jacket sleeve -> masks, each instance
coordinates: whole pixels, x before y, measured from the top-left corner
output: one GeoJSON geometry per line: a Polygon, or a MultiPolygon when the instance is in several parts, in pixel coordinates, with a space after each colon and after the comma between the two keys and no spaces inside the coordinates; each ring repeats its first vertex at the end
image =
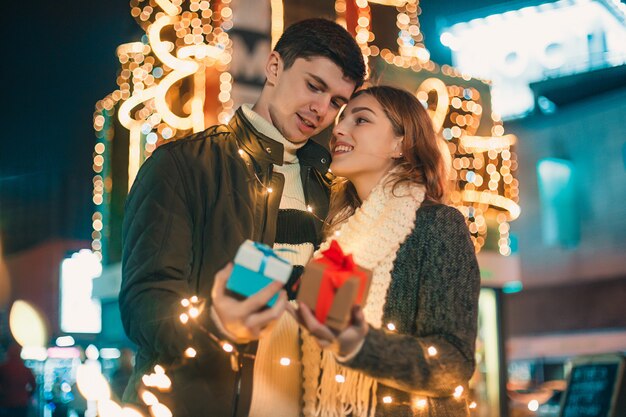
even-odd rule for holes
{"type": "Polygon", "coordinates": [[[403,279],[418,280],[417,312],[411,312],[415,317],[415,336],[371,328],[359,353],[344,365],[364,372],[384,384],[404,391],[432,397],[450,396],[460,384],[466,389],[475,367],[474,357],[480,283],[479,270],[474,250],[463,216],[455,209],[441,205],[426,222],[419,222],[413,234],[414,239],[423,243],[410,246],[410,256],[406,257],[411,265],[395,265],[394,276],[396,270],[403,271],[403,279]]]}
{"type": "MultiPolygon", "coordinates": [[[[127,199],[123,228],[122,284],[119,299],[122,322],[129,338],[146,352],[169,358],[180,357],[186,348],[193,345],[199,351],[198,346],[210,346],[210,339],[190,322],[184,326],[179,317],[182,312],[181,300],[192,295],[190,285],[193,258],[192,243],[193,221],[179,167],[168,147],[156,151],[142,166],[127,199]]],[[[210,320],[207,310],[197,320],[210,320]]]]}

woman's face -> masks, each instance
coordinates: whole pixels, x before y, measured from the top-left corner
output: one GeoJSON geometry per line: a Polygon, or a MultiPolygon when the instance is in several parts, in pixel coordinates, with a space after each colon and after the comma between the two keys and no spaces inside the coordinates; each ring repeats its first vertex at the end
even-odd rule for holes
{"type": "Polygon", "coordinates": [[[350,101],[340,115],[337,123],[333,130],[333,136],[330,142],[330,147],[333,158],[330,166],[333,173],[338,176],[344,177],[353,182],[365,178],[379,179],[393,167],[394,163],[393,159],[400,156],[402,138],[395,135],[391,123],[378,101],[369,94],[363,94],[350,101]]]}

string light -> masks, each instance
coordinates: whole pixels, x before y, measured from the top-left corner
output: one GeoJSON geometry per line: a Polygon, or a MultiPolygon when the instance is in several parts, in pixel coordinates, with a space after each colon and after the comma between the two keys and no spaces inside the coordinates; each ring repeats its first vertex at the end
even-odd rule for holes
{"type": "Polygon", "coordinates": [[[390,322],[390,323],[387,324],[387,326],[388,330],[393,331],[397,330],[396,329],[396,328],[395,324],[390,322]]]}
{"type": "Polygon", "coordinates": [[[189,318],[188,314],[184,313],[181,313],[179,317],[181,322],[186,325],[189,320],[189,318]]]}
{"type": "Polygon", "coordinates": [[[393,401],[392,397],[390,396],[386,396],[382,398],[383,402],[383,403],[388,404],[392,403],[393,401]]]}
{"type": "Polygon", "coordinates": [[[473,409],[472,410],[477,408],[477,403],[473,401],[469,404],[468,408],[469,406],[469,409],[473,409]]]}
{"type": "Polygon", "coordinates": [[[424,398],[418,398],[420,399],[416,399],[415,404],[416,408],[420,409],[424,409],[427,405],[427,400],[424,398]]]}
{"type": "MultiPolygon", "coordinates": [[[[264,182],[261,180],[256,172],[253,172],[255,179],[259,183],[266,193],[270,194],[274,191],[272,187],[266,186],[264,182]]],[[[321,218],[316,215],[314,211],[312,206],[307,205],[307,212],[311,213],[314,218],[324,224],[327,224],[326,220],[321,218]]],[[[239,148],[238,153],[242,159],[246,160],[248,158],[253,158],[246,153],[243,149],[239,148]]],[[[246,161],[247,164],[250,165],[250,162],[246,161]]]]}
{"type": "Polygon", "coordinates": [[[163,404],[159,403],[158,403],[156,404],[155,404],[150,407],[150,411],[153,415],[155,417],[172,417],[172,413],[168,407],[163,404]]]}
{"type": "Polygon", "coordinates": [[[150,406],[158,403],[159,402],[157,398],[154,394],[149,391],[146,390],[142,392],[141,397],[144,403],[148,406],[150,406]]]}
{"type": "Polygon", "coordinates": [[[335,377],[335,381],[338,383],[344,383],[345,381],[345,377],[343,375],[339,374],[338,373],[335,377]]]}
{"type": "Polygon", "coordinates": [[[193,358],[196,357],[197,353],[195,349],[191,347],[188,347],[185,351],[185,356],[189,358],[193,358]]]}
{"type": "Polygon", "coordinates": [[[183,307],[187,307],[190,306],[191,303],[190,302],[188,299],[183,299],[182,301],[181,299],[181,304],[183,307]]]}
{"type": "Polygon", "coordinates": [[[222,345],[221,344],[223,350],[229,353],[233,352],[234,348],[231,344],[227,342],[223,342],[222,345]]]}
{"type": "Polygon", "coordinates": [[[290,359],[286,357],[282,357],[279,362],[281,366],[289,366],[291,364],[291,360],[290,359]]]}
{"type": "Polygon", "coordinates": [[[194,304],[197,304],[199,301],[198,297],[194,295],[190,298],[190,302],[194,304]]]}
{"type": "MultiPolygon", "coordinates": [[[[453,168],[450,172],[450,179],[458,183],[458,191],[451,192],[451,203],[465,215],[475,250],[480,251],[485,242],[488,220],[496,220],[497,229],[499,253],[507,257],[511,252],[508,222],[516,219],[520,214],[518,181],[514,177],[517,166],[516,156],[511,150],[516,141],[515,136],[506,134],[500,116],[496,114],[484,115],[484,98],[476,87],[466,85],[469,80],[489,87],[489,81],[472,78],[448,65],[439,66],[430,60],[430,55],[424,44],[419,22],[420,9],[418,0],[374,0],[370,1],[360,0],[356,2],[357,26],[355,36],[362,50],[365,60],[377,55],[390,66],[417,72],[426,71],[433,76],[426,76],[416,92],[417,99],[427,108],[435,129],[444,138],[452,159],[453,168]],[[372,21],[378,17],[373,15],[368,2],[396,8],[397,44],[399,48],[395,52],[385,48],[379,51],[375,43],[375,33],[369,33],[372,21]],[[491,132],[491,136],[478,136],[479,127],[481,132],[486,130],[491,132]],[[372,41],[365,42],[366,35],[372,41]]],[[[346,21],[347,9],[353,4],[342,0],[335,0],[335,7],[338,23],[346,21]]]]}
{"type": "Polygon", "coordinates": [[[436,356],[438,352],[436,348],[433,346],[429,346],[431,347],[428,347],[427,351],[430,357],[431,356],[436,356]]]}
{"type": "Polygon", "coordinates": [[[199,309],[195,307],[191,307],[189,310],[189,316],[192,318],[196,318],[200,315],[200,311],[199,309]]]}
{"type": "Polygon", "coordinates": [[[463,386],[458,386],[455,388],[454,395],[453,393],[454,398],[459,399],[462,395],[464,390],[463,386]]]}

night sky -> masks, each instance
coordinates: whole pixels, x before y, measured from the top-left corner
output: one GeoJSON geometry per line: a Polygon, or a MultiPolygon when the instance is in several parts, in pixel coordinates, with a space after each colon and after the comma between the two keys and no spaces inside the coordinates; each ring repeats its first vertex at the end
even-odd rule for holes
{"type": "MultiPolygon", "coordinates": [[[[66,0],[50,1],[36,0],[29,2],[8,2],[3,8],[2,36],[5,53],[3,61],[2,114],[0,149],[0,233],[5,244],[5,253],[14,253],[55,237],[90,240],[91,228],[92,155],[95,138],[92,126],[92,117],[95,103],[116,88],[115,79],[119,68],[115,53],[118,44],[139,40],[143,32],[131,16],[128,0],[66,0]]],[[[421,24],[433,60],[441,64],[450,63],[449,53],[438,43],[438,26],[449,16],[467,12],[479,14],[476,9],[488,7],[495,11],[502,11],[498,7],[516,8],[529,2],[437,0],[423,0],[421,24]]]]}

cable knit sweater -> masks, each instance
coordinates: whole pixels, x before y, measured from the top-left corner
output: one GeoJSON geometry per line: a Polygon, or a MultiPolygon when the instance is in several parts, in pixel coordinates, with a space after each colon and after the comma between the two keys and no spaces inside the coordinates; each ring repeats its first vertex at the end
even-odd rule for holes
{"type": "Polygon", "coordinates": [[[425,415],[434,417],[445,416],[463,416],[469,414],[465,400],[458,400],[451,396],[458,386],[463,386],[467,394],[467,384],[473,372],[480,282],[479,270],[474,251],[463,216],[456,209],[446,206],[425,206],[418,210],[414,231],[398,251],[392,274],[392,281],[387,294],[383,321],[395,323],[396,333],[391,333],[381,329],[371,329],[361,350],[346,366],[359,370],[375,378],[380,382],[378,391],[379,405],[376,416],[398,416],[425,415]],[[403,405],[385,404],[379,400],[388,395],[397,401],[415,404],[420,396],[428,402],[422,412],[403,405]],[[427,352],[430,346],[437,348],[437,354],[432,356],[427,352]]]}
{"type": "Polygon", "coordinates": [[[379,417],[423,416],[434,417],[449,417],[468,416],[467,399],[467,384],[474,370],[474,358],[479,288],[480,284],[479,271],[474,251],[463,216],[456,209],[442,205],[425,204],[417,210],[413,229],[397,251],[384,303],[381,326],[372,326],[359,352],[343,365],[374,379],[376,383],[375,415],[379,417]],[[459,385],[465,389],[460,399],[452,396],[459,385]],[[395,331],[389,331],[386,327],[387,323],[394,323],[395,331]],[[429,347],[434,347],[437,353],[429,352],[429,347]],[[393,402],[384,401],[383,397],[390,397],[393,402]]]}

